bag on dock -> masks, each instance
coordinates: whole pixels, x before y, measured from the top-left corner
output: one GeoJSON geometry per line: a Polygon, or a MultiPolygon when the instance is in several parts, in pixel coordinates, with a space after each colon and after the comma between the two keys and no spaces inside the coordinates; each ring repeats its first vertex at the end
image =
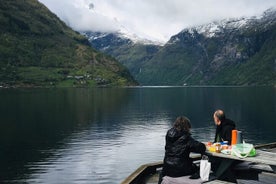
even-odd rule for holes
{"type": "Polygon", "coordinates": [[[207,156],[203,156],[201,160],[200,161],[200,176],[201,180],[206,181],[210,180],[209,179],[209,176],[211,168],[211,164],[208,160],[208,157],[207,156]]]}
{"type": "Polygon", "coordinates": [[[253,145],[254,144],[242,143],[244,144],[240,144],[232,145],[232,147],[231,154],[240,158],[244,158],[250,156],[254,156],[256,155],[256,151],[253,145]]]}

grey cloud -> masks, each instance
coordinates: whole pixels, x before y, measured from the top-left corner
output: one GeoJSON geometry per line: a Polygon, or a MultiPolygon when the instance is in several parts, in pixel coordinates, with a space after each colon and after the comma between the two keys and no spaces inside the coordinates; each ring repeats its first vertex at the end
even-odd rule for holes
{"type": "Polygon", "coordinates": [[[207,23],[216,20],[233,17],[250,16],[257,15],[261,13],[265,10],[271,7],[276,7],[276,0],[270,0],[194,0],[124,0],[49,0],[39,0],[44,4],[75,30],[109,31],[115,31],[120,29],[120,25],[122,25],[139,36],[146,38],[164,41],[168,40],[170,36],[175,34],[187,27],[207,23]]]}

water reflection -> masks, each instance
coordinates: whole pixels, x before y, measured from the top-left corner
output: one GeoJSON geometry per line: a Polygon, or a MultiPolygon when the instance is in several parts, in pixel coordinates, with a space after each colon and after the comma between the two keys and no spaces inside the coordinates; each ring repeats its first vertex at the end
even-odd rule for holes
{"type": "Polygon", "coordinates": [[[130,88],[70,89],[40,89],[18,90],[0,90],[0,164],[0,181],[14,182],[43,183],[118,183],[128,175],[140,165],[145,163],[158,161],[163,158],[164,150],[164,134],[178,115],[185,115],[192,120],[192,133],[195,138],[202,141],[213,140],[215,129],[212,117],[214,110],[220,108],[224,109],[229,117],[235,121],[239,129],[243,131],[246,141],[254,143],[275,142],[276,102],[275,88],[253,88],[231,87],[227,88],[195,87],[183,88],[130,88]]]}
{"type": "Polygon", "coordinates": [[[129,97],[125,90],[118,92],[117,90],[107,89],[36,89],[32,90],[2,90],[0,98],[1,103],[0,108],[1,115],[0,120],[0,142],[1,147],[0,158],[1,162],[0,167],[0,180],[19,179],[28,179],[29,174],[33,172],[33,168],[28,166],[29,163],[43,162],[50,157],[54,157],[58,156],[55,150],[61,149],[66,142],[63,141],[73,133],[85,130],[91,123],[104,122],[103,119],[110,113],[115,112],[122,103],[122,98],[126,100],[129,97]]]}

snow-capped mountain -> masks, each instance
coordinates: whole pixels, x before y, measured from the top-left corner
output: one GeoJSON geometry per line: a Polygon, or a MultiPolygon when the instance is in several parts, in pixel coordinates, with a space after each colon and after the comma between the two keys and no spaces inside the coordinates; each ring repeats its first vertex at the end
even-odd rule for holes
{"type": "MultiPolygon", "coordinates": [[[[208,38],[220,36],[227,33],[235,31],[239,31],[241,32],[246,29],[251,28],[258,29],[253,27],[260,23],[262,24],[263,28],[267,27],[275,21],[276,13],[275,8],[271,8],[264,12],[262,15],[258,16],[249,17],[233,18],[224,19],[219,21],[215,21],[210,23],[205,24],[191,27],[183,29],[179,34],[187,32],[191,34],[192,35],[196,34],[200,34],[208,38]]],[[[173,36],[174,40],[170,40],[169,42],[170,42],[180,41],[177,37],[173,36]]]]}
{"type": "Polygon", "coordinates": [[[120,30],[115,33],[119,36],[119,37],[131,40],[133,43],[137,43],[147,45],[164,45],[164,43],[157,40],[151,39],[152,40],[140,37],[137,35],[126,29],[125,27],[121,26],[120,30]]]}
{"type": "Polygon", "coordinates": [[[82,34],[86,36],[93,47],[100,50],[104,52],[107,52],[110,48],[125,45],[130,45],[134,43],[131,39],[127,38],[124,37],[116,33],[110,33],[94,32],[88,31],[90,32],[82,32],[82,34]]]}
{"type": "Polygon", "coordinates": [[[165,44],[156,40],[151,40],[143,38],[140,37],[135,34],[130,32],[122,26],[121,25],[121,29],[115,32],[94,32],[90,31],[82,32],[81,34],[85,35],[88,39],[92,45],[101,50],[106,50],[111,45],[115,45],[117,46],[123,44],[133,44],[152,45],[163,45],[165,44]]]}
{"type": "Polygon", "coordinates": [[[276,44],[276,9],[269,9],[260,16],[235,18],[216,21],[206,24],[183,29],[181,32],[171,37],[169,41],[164,45],[149,45],[144,42],[135,42],[133,38],[120,33],[85,33],[89,39],[92,46],[116,58],[123,64],[128,67],[131,73],[140,84],[147,85],[165,85],[200,84],[247,85],[256,85],[271,84],[276,85],[276,44]]]}
{"type": "MultiPolygon", "coordinates": [[[[176,34],[177,35],[186,32],[190,33],[191,35],[198,34],[202,35],[209,38],[219,36],[223,34],[227,34],[228,32],[237,31],[241,31],[257,24],[260,22],[263,24],[268,25],[274,21],[272,17],[275,17],[275,9],[273,8],[264,12],[262,15],[258,16],[249,17],[233,18],[215,21],[210,23],[205,24],[191,27],[183,29],[180,33],[176,34]]],[[[92,45],[101,50],[107,50],[110,46],[114,45],[118,46],[122,44],[135,44],[152,45],[163,46],[165,43],[160,42],[156,40],[150,40],[142,38],[133,33],[129,30],[123,26],[118,23],[119,27],[118,31],[114,32],[93,32],[89,31],[85,32],[82,32],[89,40],[92,45]]],[[[176,36],[172,36],[168,42],[169,44],[180,40],[176,36]]]]}

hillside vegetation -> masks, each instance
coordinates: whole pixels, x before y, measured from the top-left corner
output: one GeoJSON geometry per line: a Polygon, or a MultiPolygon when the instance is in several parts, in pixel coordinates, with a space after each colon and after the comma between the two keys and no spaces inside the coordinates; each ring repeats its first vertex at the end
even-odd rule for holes
{"type": "Polygon", "coordinates": [[[43,5],[36,0],[0,0],[0,85],[4,86],[99,86],[135,85],[137,84],[128,71],[124,66],[111,57],[101,53],[90,47],[88,39],[66,26],[57,16],[52,13],[43,5]]]}
{"type": "Polygon", "coordinates": [[[97,39],[90,40],[91,45],[113,56],[126,66],[127,66],[134,77],[140,84],[145,85],[276,85],[276,13],[275,9],[270,9],[265,12],[261,18],[254,17],[235,19],[229,19],[195,27],[184,29],[179,33],[171,37],[169,41],[163,46],[146,45],[134,43],[129,41],[125,42],[118,38],[114,39],[114,37],[108,42],[108,35],[97,39]]]}

